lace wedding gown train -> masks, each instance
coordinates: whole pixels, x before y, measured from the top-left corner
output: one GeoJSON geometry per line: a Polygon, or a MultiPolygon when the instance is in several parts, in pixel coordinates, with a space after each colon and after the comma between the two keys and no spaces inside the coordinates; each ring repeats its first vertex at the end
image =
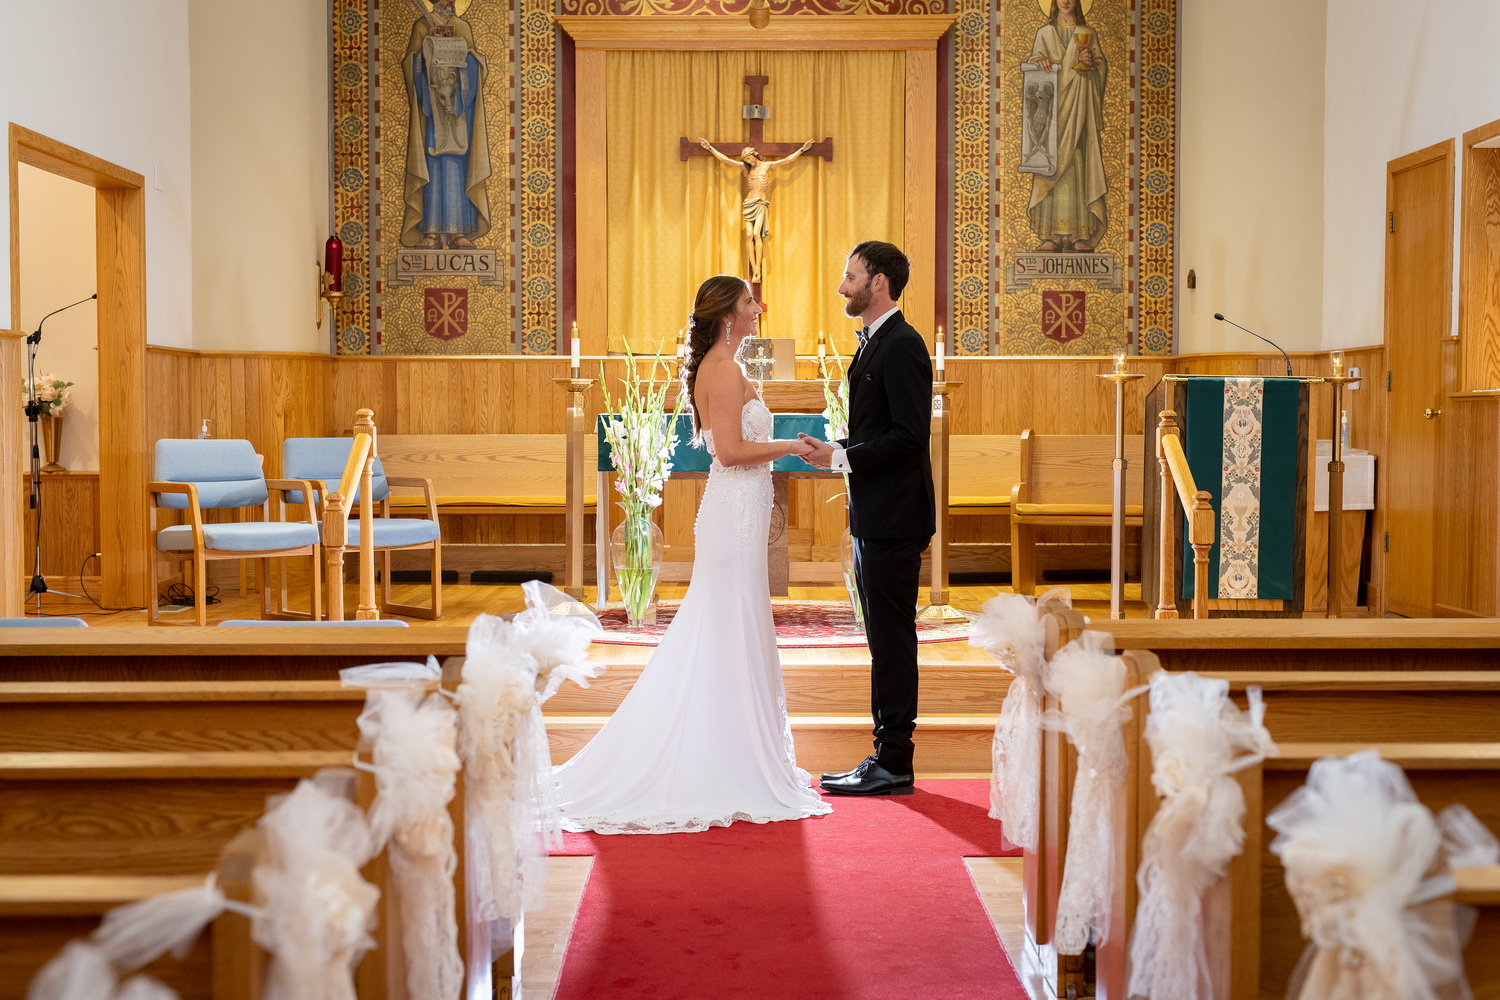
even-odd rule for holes
{"type": "MultiPolygon", "coordinates": [[[[615,834],[694,832],[739,821],[764,822],[799,819],[832,811],[811,787],[808,773],[796,767],[769,599],[766,548],[772,502],[770,466],[724,467],[714,460],[697,517],[694,567],[689,588],[665,635],[629,695],[586,747],[554,771],[566,830],[615,834]]],[[[742,432],[746,441],[768,442],[773,418],[758,397],[742,408],[742,432]]],[[[713,453],[711,433],[704,432],[708,450],[713,453]]]]}

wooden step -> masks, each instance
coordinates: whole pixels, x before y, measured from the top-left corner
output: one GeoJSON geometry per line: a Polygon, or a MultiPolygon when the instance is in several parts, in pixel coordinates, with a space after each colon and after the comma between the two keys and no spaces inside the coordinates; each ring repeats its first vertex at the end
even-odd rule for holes
{"type": "MultiPolygon", "coordinates": [[[[870,698],[869,654],[863,649],[799,649],[782,651],[782,673],[789,711],[799,715],[868,714],[870,698]]],[[[997,715],[1011,676],[986,654],[963,643],[933,643],[919,646],[919,702],[923,711],[938,714],[967,713],[997,715]]],[[[589,659],[603,665],[606,671],[586,688],[566,684],[544,707],[549,716],[613,712],[636,681],[654,649],[649,647],[593,646],[589,659]]]]}
{"type": "MultiPolygon", "coordinates": [[[[916,734],[916,765],[919,775],[941,774],[986,776],[990,773],[994,718],[975,715],[924,715],[918,718],[916,734]]],[[[815,774],[827,770],[844,770],[859,762],[872,751],[870,718],[850,715],[816,716],[793,714],[790,719],[798,766],[815,774]]],[[[602,715],[547,717],[546,725],[554,763],[563,763],[580,750],[604,724],[608,716],[602,715]]]]}

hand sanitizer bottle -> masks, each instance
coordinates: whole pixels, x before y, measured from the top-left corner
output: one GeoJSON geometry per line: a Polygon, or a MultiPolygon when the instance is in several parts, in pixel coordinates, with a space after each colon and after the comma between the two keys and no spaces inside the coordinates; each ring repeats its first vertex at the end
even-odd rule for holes
{"type": "Polygon", "coordinates": [[[1350,426],[1348,413],[1346,409],[1341,409],[1340,414],[1340,434],[1341,448],[1346,451],[1350,446],[1350,426]]]}
{"type": "Polygon", "coordinates": [[[210,426],[211,418],[203,418],[201,428],[197,438],[204,440],[211,439],[210,426]]]}

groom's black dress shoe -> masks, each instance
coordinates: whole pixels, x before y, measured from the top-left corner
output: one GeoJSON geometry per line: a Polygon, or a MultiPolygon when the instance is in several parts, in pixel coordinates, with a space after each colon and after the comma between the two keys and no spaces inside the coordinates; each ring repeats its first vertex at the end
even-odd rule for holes
{"type": "Polygon", "coordinates": [[[854,775],[862,768],[869,764],[876,762],[877,758],[875,754],[871,754],[867,758],[854,768],[846,771],[838,772],[822,772],[820,782],[826,782],[849,778],[854,775]]]}
{"type": "Polygon", "coordinates": [[[845,775],[827,778],[821,782],[821,789],[829,794],[857,796],[890,795],[903,795],[914,794],[914,777],[912,773],[897,774],[882,768],[872,756],[867,759],[851,772],[845,775]]]}

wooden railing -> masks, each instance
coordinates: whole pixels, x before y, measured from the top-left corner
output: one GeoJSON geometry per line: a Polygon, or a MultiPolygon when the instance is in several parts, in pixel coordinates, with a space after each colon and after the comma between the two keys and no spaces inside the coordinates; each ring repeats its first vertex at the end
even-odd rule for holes
{"type": "Polygon", "coordinates": [[[327,614],[330,620],[344,619],[343,559],[347,544],[349,509],[347,499],[357,487],[360,530],[359,561],[359,605],[355,615],[355,620],[374,620],[380,617],[375,597],[372,480],[373,463],[376,452],[376,429],[373,422],[373,412],[366,407],[357,411],[353,432],[353,443],[337,489],[329,491],[325,504],[323,522],[323,546],[326,562],[326,577],[328,588],[327,614]]]}
{"type": "Polygon", "coordinates": [[[1182,447],[1175,411],[1165,410],[1159,414],[1156,451],[1160,469],[1160,539],[1158,604],[1154,617],[1161,619],[1178,617],[1175,599],[1175,530],[1177,505],[1172,501],[1174,492],[1188,518],[1188,542],[1194,550],[1194,593],[1192,606],[1194,618],[1207,618],[1209,552],[1216,534],[1215,518],[1208,491],[1197,490],[1182,447]]]}

